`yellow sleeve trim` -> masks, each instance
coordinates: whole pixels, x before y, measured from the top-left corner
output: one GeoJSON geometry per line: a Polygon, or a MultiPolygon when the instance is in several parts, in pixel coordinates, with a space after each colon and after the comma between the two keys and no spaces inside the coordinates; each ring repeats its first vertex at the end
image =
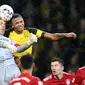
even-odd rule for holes
{"type": "Polygon", "coordinates": [[[39,39],[42,35],[43,31],[42,31],[38,29],[36,33],[36,35],[39,39]]]}

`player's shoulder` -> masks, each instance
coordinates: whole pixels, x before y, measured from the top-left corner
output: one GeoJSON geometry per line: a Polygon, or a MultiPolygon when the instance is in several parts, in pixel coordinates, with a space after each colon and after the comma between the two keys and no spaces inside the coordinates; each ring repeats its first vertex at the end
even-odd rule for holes
{"type": "Polygon", "coordinates": [[[62,73],[66,76],[73,76],[73,74],[71,73],[64,72],[62,73]]]}
{"type": "Polygon", "coordinates": [[[25,27],[26,29],[24,30],[29,30],[31,32],[37,30],[38,30],[38,28],[32,27],[25,27]]]}
{"type": "Polygon", "coordinates": [[[36,34],[38,30],[37,28],[31,27],[25,27],[26,29],[24,30],[27,30],[31,33],[36,34]]]}
{"type": "Polygon", "coordinates": [[[33,76],[32,75],[31,84],[34,85],[34,84],[37,85],[43,85],[42,81],[37,77],[33,76]]]}
{"type": "Polygon", "coordinates": [[[63,72],[63,74],[67,75],[71,75],[71,73],[63,72]]]}
{"type": "Polygon", "coordinates": [[[25,28],[23,32],[28,32],[26,33],[30,32],[26,29],[25,28]]]}
{"type": "Polygon", "coordinates": [[[84,67],[80,67],[77,71],[76,74],[79,73],[84,73],[85,71],[85,65],[84,67]]]}
{"type": "Polygon", "coordinates": [[[50,81],[48,80],[52,79],[52,74],[49,75],[49,76],[43,79],[43,81],[50,81]]]}
{"type": "Polygon", "coordinates": [[[71,82],[73,82],[75,81],[75,75],[71,73],[64,72],[64,75],[67,80],[69,80],[70,78],[71,82]]]}
{"type": "Polygon", "coordinates": [[[85,66],[81,67],[77,70],[85,70],[85,66]]]}
{"type": "Polygon", "coordinates": [[[40,81],[40,78],[33,76],[30,78],[34,81],[40,81]]]}

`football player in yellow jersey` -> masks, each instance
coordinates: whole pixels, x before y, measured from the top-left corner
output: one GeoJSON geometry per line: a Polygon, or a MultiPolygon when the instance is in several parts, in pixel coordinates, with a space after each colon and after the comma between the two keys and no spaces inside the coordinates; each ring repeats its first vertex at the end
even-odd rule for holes
{"type": "MultiPolygon", "coordinates": [[[[71,37],[75,38],[78,36],[76,34],[72,32],[70,33],[51,33],[45,32],[41,30],[34,28],[28,28],[30,29],[25,28],[25,24],[23,18],[20,14],[16,13],[15,13],[12,18],[12,29],[7,31],[5,34],[5,36],[9,37],[10,39],[15,41],[15,42],[19,44],[23,44],[26,43],[30,35],[30,33],[32,33],[36,35],[38,39],[39,38],[42,37],[51,39],[52,40],[57,40],[61,38],[67,37],[71,37]]],[[[21,56],[27,53],[33,54],[32,53],[32,47],[31,45],[28,49],[21,53],[15,53],[14,56],[16,56],[20,58],[21,56]]]]}

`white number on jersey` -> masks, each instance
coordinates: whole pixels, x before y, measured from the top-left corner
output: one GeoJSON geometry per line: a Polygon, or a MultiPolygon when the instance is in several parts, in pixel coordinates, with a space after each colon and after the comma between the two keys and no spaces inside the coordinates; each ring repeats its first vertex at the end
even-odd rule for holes
{"type": "Polygon", "coordinates": [[[42,85],[44,84],[40,81],[38,81],[38,85],[42,85]]]}
{"type": "Polygon", "coordinates": [[[17,83],[13,84],[15,85],[21,85],[21,83],[19,82],[17,83]]]}

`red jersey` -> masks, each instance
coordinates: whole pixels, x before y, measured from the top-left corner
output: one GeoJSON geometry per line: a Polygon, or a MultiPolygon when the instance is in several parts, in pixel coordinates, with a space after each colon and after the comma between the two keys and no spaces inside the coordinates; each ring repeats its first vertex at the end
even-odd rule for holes
{"type": "Polygon", "coordinates": [[[39,78],[29,75],[31,74],[26,73],[22,73],[20,76],[12,80],[8,85],[42,85],[42,83],[39,78]]]}
{"type": "Polygon", "coordinates": [[[85,67],[82,67],[78,69],[75,76],[75,83],[80,84],[83,80],[84,78],[85,80],[85,67]]]}
{"type": "Polygon", "coordinates": [[[85,85],[85,78],[81,83],[80,85],[85,85]]]}
{"type": "Polygon", "coordinates": [[[75,79],[72,74],[68,73],[63,72],[65,73],[63,73],[63,78],[62,79],[58,79],[54,78],[54,77],[51,73],[51,75],[44,79],[43,80],[43,84],[46,85],[75,85],[74,82],[75,79]]]}

